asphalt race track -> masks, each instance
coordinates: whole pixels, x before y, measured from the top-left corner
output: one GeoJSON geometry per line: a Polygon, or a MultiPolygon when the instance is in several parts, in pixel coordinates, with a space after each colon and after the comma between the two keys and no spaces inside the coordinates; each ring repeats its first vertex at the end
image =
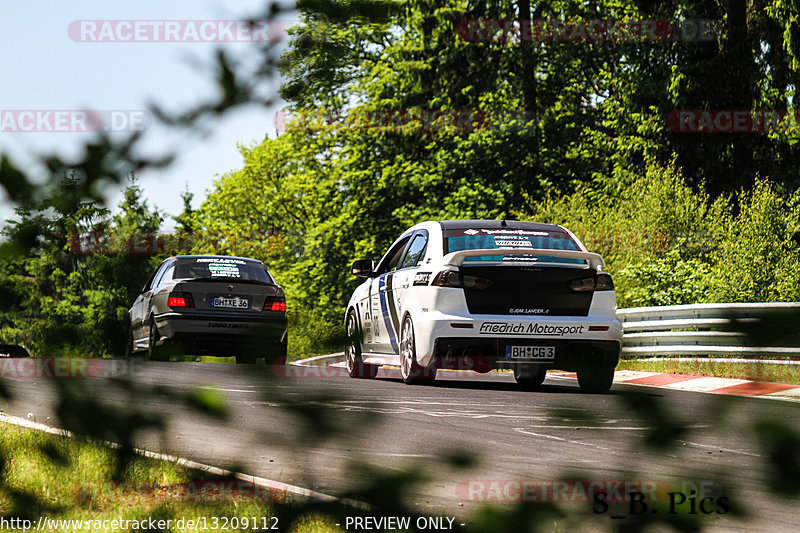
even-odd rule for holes
{"type": "MultiPolygon", "coordinates": [[[[483,500],[502,505],[520,500],[522,487],[528,487],[526,499],[582,501],[565,479],[578,480],[583,488],[593,481],[607,487],[625,479],[646,490],[685,492],[695,489],[713,497],[705,508],[713,531],[794,531],[800,514],[792,501],[769,494],[765,479],[778,472],[752,427],[760,420],[780,421],[800,432],[800,403],[637,387],[615,384],[610,393],[598,395],[581,394],[574,379],[550,375],[541,392],[520,391],[509,374],[474,375],[470,373],[442,372],[433,386],[404,386],[396,372],[383,370],[376,381],[345,378],[339,368],[291,370],[287,379],[284,367],[202,363],[159,363],[136,360],[102,362],[119,365],[115,377],[56,379],[24,378],[2,379],[14,396],[11,401],[0,400],[0,408],[6,413],[63,428],[55,407],[61,386],[79,387],[84,398],[165,417],[166,431],[140,434],[136,443],[150,450],[169,453],[337,496],[360,486],[364,465],[394,472],[417,468],[428,479],[407,496],[409,504],[421,514],[453,514],[465,521],[483,500]],[[200,386],[224,395],[231,413],[227,421],[211,418],[174,398],[200,386]],[[721,496],[744,505],[751,517],[744,522],[719,505],[721,496]],[[458,469],[444,457],[474,457],[474,465],[458,469]],[[665,445],[655,450],[643,445],[648,438],[665,445]]],[[[625,506],[612,506],[610,511],[594,515],[597,522],[625,521],[625,506]]],[[[593,502],[573,504],[586,511],[593,502]]]]}

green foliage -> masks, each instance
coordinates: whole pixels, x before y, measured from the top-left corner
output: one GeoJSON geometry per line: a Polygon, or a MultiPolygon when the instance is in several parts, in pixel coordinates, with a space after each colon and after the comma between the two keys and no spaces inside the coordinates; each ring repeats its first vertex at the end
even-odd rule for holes
{"type": "Polygon", "coordinates": [[[194,196],[188,189],[188,181],[185,189],[180,196],[183,202],[183,210],[180,215],[172,217],[178,225],[176,234],[187,237],[194,234],[196,230],[196,216],[191,204],[194,196]]]}
{"type": "Polygon", "coordinates": [[[707,278],[710,268],[708,264],[696,259],[683,259],[677,250],[670,250],[661,257],[649,258],[643,262],[638,262],[620,269],[617,284],[622,280],[629,286],[621,299],[628,305],[676,305],[700,302],[706,299],[708,291],[708,283],[707,278]]]}
{"type": "Polygon", "coordinates": [[[792,237],[800,228],[800,205],[798,201],[799,190],[788,196],[780,192],[774,184],[760,179],[753,190],[740,192],[738,200],[740,212],[731,225],[726,226],[726,232],[718,250],[711,294],[713,299],[719,301],[797,301],[800,297],[800,251],[797,243],[792,241],[792,237]]]}
{"type": "MultiPolygon", "coordinates": [[[[419,194],[413,202],[404,201],[391,185],[380,180],[367,186],[358,175],[314,157],[319,144],[303,154],[290,150],[300,134],[294,131],[251,148],[242,148],[246,167],[221,179],[199,212],[199,219],[212,235],[226,235],[224,251],[263,258],[286,287],[295,326],[304,332],[316,329],[314,337],[322,340],[316,349],[304,341],[293,340],[292,353],[316,353],[329,345],[341,320],[343,306],[356,282],[347,272],[348,263],[359,257],[378,258],[399,230],[420,220],[442,218],[488,218],[504,216],[561,224],[574,231],[590,250],[603,254],[615,279],[620,307],[698,303],[702,302],[795,300],[800,297],[797,248],[790,238],[800,227],[800,193],[781,195],[771,183],[761,179],[753,191],[714,198],[690,185],[674,165],[663,167],[651,162],[646,173],[618,192],[602,193],[581,188],[569,196],[554,192],[539,201],[527,193],[521,207],[508,213],[500,208],[507,184],[482,189],[463,180],[448,197],[419,194]]],[[[416,173],[414,166],[397,162],[397,175],[416,173]]]]}
{"type": "Polygon", "coordinates": [[[694,191],[676,170],[651,165],[647,172],[617,194],[589,195],[582,191],[566,196],[552,196],[542,202],[534,202],[516,214],[520,218],[560,224],[573,231],[589,249],[603,255],[614,278],[620,307],[693,303],[706,300],[708,296],[708,272],[712,263],[711,254],[716,248],[729,216],[729,207],[723,197],[712,202],[707,194],[694,191]]]}
{"type": "MultiPolygon", "coordinates": [[[[516,217],[565,224],[606,257],[617,282],[621,305],[688,303],[696,301],[798,298],[797,252],[790,239],[798,227],[798,192],[787,194],[798,185],[798,143],[795,135],[697,135],[669,132],[663,117],[677,109],[783,109],[793,105],[798,49],[796,8],[787,1],[659,2],[553,0],[536,3],[533,14],[516,11],[529,2],[493,1],[481,2],[413,0],[405,3],[353,0],[300,2],[301,19],[282,63],[283,94],[295,111],[352,116],[377,113],[392,117],[390,126],[293,122],[281,138],[243,149],[245,166],[220,180],[198,213],[191,212],[189,194],[179,221],[181,234],[192,235],[198,252],[229,253],[263,258],[287,287],[296,351],[314,351],[335,340],[345,300],[356,282],[345,269],[352,258],[377,257],[402,228],[424,219],[516,217]],[[515,43],[500,39],[475,44],[462,40],[455,28],[462,19],[521,17],[546,19],[699,18],[725,19],[724,30],[715,42],[515,43]],[[440,120],[429,127],[403,117],[432,111],[491,118],[467,125],[440,120]]],[[[0,246],[0,333],[8,339],[33,344],[34,351],[97,354],[118,350],[126,306],[153,266],[151,256],[110,253],[82,256],[70,248],[69,236],[98,230],[123,237],[109,244],[111,253],[130,236],[157,231],[161,222],[132,183],[117,217],[96,206],[104,183],[120,183],[127,173],[170,161],[134,157],[137,135],[118,143],[100,135],[75,162],[41,156],[50,175],[44,186],[6,157],[0,158],[0,186],[19,207],[18,218],[3,231],[8,240],[0,246]]],[[[58,421],[82,436],[118,441],[129,455],[137,432],[158,426],[159,419],[105,405],[87,389],[61,390],[58,421]]],[[[265,47],[253,76],[246,76],[222,50],[217,55],[218,98],[176,117],[153,110],[165,124],[189,128],[249,101],[268,102],[257,91],[275,69],[274,59],[265,47]]],[[[403,502],[422,476],[412,469],[384,473],[364,470],[361,498],[374,514],[413,515],[403,502]]],[[[784,478],[771,485],[781,494],[797,494],[797,434],[779,425],[763,424],[756,428],[765,438],[769,461],[784,478]]],[[[561,510],[524,503],[509,511],[488,509],[476,521],[478,531],[515,531],[548,526],[561,510]]],[[[286,399],[281,387],[265,387],[303,419],[320,442],[337,428],[331,397],[286,399]]],[[[632,408],[648,425],[648,441],[673,446],[675,433],[690,428],[653,401],[633,398],[632,408]]],[[[11,513],[30,517],[50,495],[13,491],[11,513]]],[[[221,416],[227,412],[219,396],[201,393],[189,398],[189,406],[221,416]]],[[[135,407],[137,398],[165,394],[127,383],[125,404],[135,407]]],[[[627,523],[628,530],[643,530],[666,513],[627,523]]],[[[113,479],[122,478],[131,456],[118,458],[113,479]]],[[[26,452],[1,452],[0,470],[26,452]]],[[[680,522],[676,528],[699,529],[698,521],[680,522]]],[[[1,478],[0,490],[16,489],[1,478]]]]}
{"type": "MultiPolygon", "coordinates": [[[[0,323],[0,339],[26,345],[32,353],[42,355],[68,355],[88,357],[123,353],[127,330],[127,309],[154,267],[152,255],[131,253],[133,241],[156,233],[161,224],[161,215],[151,210],[143,199],[135,178],[131,177],[118,213],[112,217],[109,211],[90,202],[57,204],[47,200],[17,210],[17,219],[10,222],[4,233],[10,240],[33,231],[37,236],[31,247],[12,257],[6,257],[0,270],[0,291],[5,295],[0,323]],[[82,244],[88,244],[88,249],[82,249],[82,244]]],[[[59,182],[64,197],[69,197],[79,185],[77,178],[70,176],[59,182]]]]}
{"type": "Polygon", "coordinates": [[[703,302],[736,302],[795,301],[800,299],[800,250],[792,238],[800,227],[800,189],[791,194],[781,193],[776,185],[766,180],[759,180],[752,191],[741,191],[734,196],[721,196],[713,200],[704,192],[693,189],[675,169],[651,166],[646,175],[638,179],[617,196],[589,196],[581,191],[566,197],[552,197],[543,202],[533,204],[518,214],[521,218],[562,224],[576,233],[589,249],[603,255],[615,280],[620,307],[685,304],[703,302]]]}
{"type": "Polygon", "coordinates": [[[346,339],[340,317],[332,317],[328,319],[313,311],[302,309],[290,309],[288,314],[289,324],[289,344],[288,349],[291,359],[299,359],[313,355],[339,352],[346,343],[346,339]]]}
{"type": "MultiPolygon", "coordinates": [[[[617,280],[622,305],[671,304],[745,296],[721,288],[719,263],[728,259],[720,243],[729,238],[736,203],[726,193],[751,184],[755,168],[788,184],[799,182],[796,167],[786,165],[796,149],[790,136],[737,137],[670,133],[665,117],[677,109],[703,109],[710,105],[786,108],[793,90],[785,74],[794,68],[771,48],[764,53],[754,37],[780,47],[785,24],[774,16],[759,12],[748,29],[754,39],[739,39],[740,3],[729,5],[730,34],[719,34],[720,41],[619,42],[542,46],[497,38],[471,43],[458,32],[460,21],[517,16],[516,2],[467,3],[415,0],[398,7],[378,2],[299,3],[300,23],[290,31],[293,41],[281,61],[282,94],[292,105],[284,134],[242,150],[244,167],[220,179],[197,214],[198,224],[212,236],[195,249],[200,252],[223,251],[262,258],[285,284],[292,309],[309,315],[300,322],[338,323],[355,281],[346,273],[349,262],[360,257],[378,258],[401,229],[428,219],[521,217],[559,223],[574,229],[592,249],[604,254],[617,280]],[[736,64],[740,77],[728,84],[709,83],[707,77],[736,64]]],[[[534,18],[723,18],[727,13],[717,4],[605,2],[588,4],[568,1],[534,5],[534,18]]],[[[793,289],[786,287],[756,294],[789,295],[793,289]]]]}

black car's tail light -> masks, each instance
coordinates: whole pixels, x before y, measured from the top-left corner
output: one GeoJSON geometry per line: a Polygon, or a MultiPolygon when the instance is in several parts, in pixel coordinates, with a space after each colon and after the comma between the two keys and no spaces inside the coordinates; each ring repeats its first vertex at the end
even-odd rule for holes
{"type": "Polygon", "coordinates": [[[285,298],[284,296],[277,296],[273,298],[267,297],[264,304],[263,310],[268,311],[275,311],[286,312],[287,308],[285,298]]]}
{"type": "Polygon", "coordinates": [[[443,270],[436,275],[431,283],[432,286],[462,288],[477,289],[485,289],[492,285],[491,280],[480,277],[465,275],[460,272],[453,270],[443,270]]]}
{"type": "Polygon", "coordinates": [[[174,307],[193,308],[194,306],[193,299],[190,293],[180,292],[174,292],[169,294],[168,299],[167,305],[170,307],[174,307]]]}
{"type": "Polygon", "coordinates": [[[613,278],[608,273],[601,273],[594,276],[576,279],[569,282],[569,285],[572,290],[581,292],[586,291],[599,291],[614,290],[613,278]]]}

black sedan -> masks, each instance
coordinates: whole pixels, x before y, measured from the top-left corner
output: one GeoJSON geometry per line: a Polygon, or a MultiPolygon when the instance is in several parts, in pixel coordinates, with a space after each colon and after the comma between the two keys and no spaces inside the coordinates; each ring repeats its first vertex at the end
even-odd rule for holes
{"type": "Polygon", "coordinates": [[[145,284],[129,312],[131,326],[128,342],[128,353],[145,351],[149,359],[163,359],[174,353],[236,357],[237,362],[254,363],[259,357],[271,360],[286,356],[287,326],[285,293],[262,262],[254,259],[238,257],[209,255],[170,257],[162,263],[145,284]]]}

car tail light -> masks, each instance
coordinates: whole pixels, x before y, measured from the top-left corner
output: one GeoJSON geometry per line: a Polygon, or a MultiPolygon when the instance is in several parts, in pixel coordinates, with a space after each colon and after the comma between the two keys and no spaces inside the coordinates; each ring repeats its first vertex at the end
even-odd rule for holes
{"type": "Polygon", "coordinates": [[[477,289],[485,289],[492,285],[492,281],[488,279],[469,275],[465,275],[458,271],[452,270],[443,270],[436,275],[431,283],[431,286],[477,289]]]}
{"type": "Polygon", "coordinates": [[[285,298],[286,297],[280,296],[273,298],[267,298],[264,305],[263,310],[268,311],[275,311],[286,312],[287,308],[285,298]]]}
{"type": "Polygon", "coordinates": [[[168,297],[168,301],[167,303],[169,307],[176,307],[193,308],[194,306],[193,299],[190,293],[174,292],[176,293],[171,293],[168,297]]]}
{"type": "Polygon", "coordinates": [[[571,289],[575,291],[597,291],[614,290],[613,278],[608,273],[600,273],[594,276],[576,279],[569,282],[571,289]]]}

